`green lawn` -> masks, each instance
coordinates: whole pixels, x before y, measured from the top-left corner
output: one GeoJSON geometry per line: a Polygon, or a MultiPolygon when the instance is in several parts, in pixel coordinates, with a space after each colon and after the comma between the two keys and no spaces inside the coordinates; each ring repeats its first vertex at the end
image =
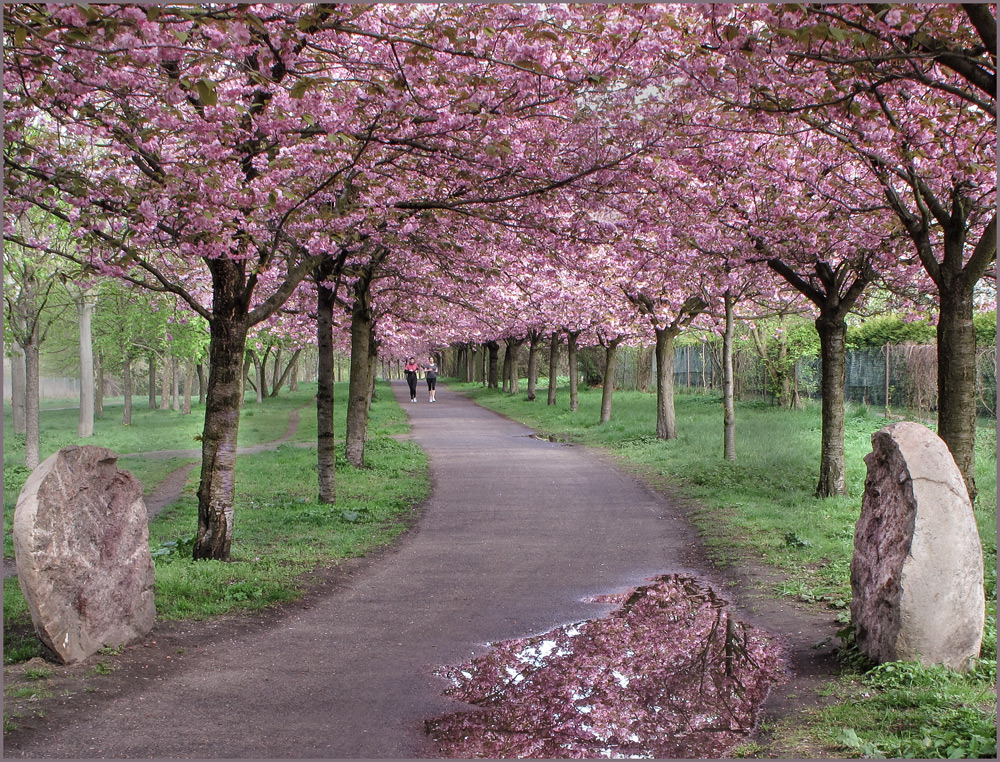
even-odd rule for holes
{"type": "MultiPolygon", "coordinates": [[[[693,516],[710,557],[720,566],[749,560],[771,566],[782,578],[772,592],[825,608],[847,625],[850,596],[849,568],[866,473],[863,457],[871,450],[870,435],[892,421],[862,406],[850,406],[846,419],[847,497],[822,500],[814,497],[820,454],[820,410],[815,402],[798,411],[781,410],[764,403],[737,404],[737,462],[722,459],[723,436],[721,397],[680,392],[676,399],[678,439],[664,442],[655,438],[655,394],[616,391],[611,422],[600,425],[601,389],[580,389],[578,411],[570,412],[568,388],[560,386],[556,406],[546,405],[547,381],[541,380],[536,401],[475,385],[450,382],[449,387],[475,399],[481,404],[551,436],[607,449],[654,484],[694,500],[693,516]]],[[[831,756],[994,756],[996,743],[996,598],[997,474],[995,421],[988,421],[979,431],[976,468],[978,495],[974,511],[983,544],[987,594],[987,629],[979,666],[968,675],[910,666],[872,670],[846,648],[844,672],[829,690],[837,698],[832,707],[795,726],[774,729],[781,755],[799,756],[806,749],[821,747],[831,756]]]]}
{"type": "MultiPolygon", "coordinates": [[[[196,487],[200,469],[194,468],[181,498],[150,521],[150,544],[156,566],[156,608],[160,619],[198,619],[233,611],[257,609],[302,595],[302,573],[342,559],[360,556],[397,536],[405,527],[408,516],[429,492],[427,459],[415,444],[397,441],[392,435],[407,429],[405,413],[383,386],[372,405],[365,469],[354,469],[339,454],[337,461],[337,500],[333,506],[317,503],[316,450],[285,444],[276,451],[238,457],[234,536],[231,562],[191,561],[191,545],[197,524],[196,487]]],[[[301,409],[301,427],[293,442],[315,442],[315,385],[303,385],[299,392],[268,400],[261,406],[248,401],[241,418],[241,444],[272,441],[285,433],[290,410],[301,409]]],[[[15,578],[4,582],[4,663],[22,661],[41,652],[15,578]]],[[[26,473],[5,466],[5,547],[9,547],[9,537],[14,505],[26,473]]],[[[145,440],[169,448],[185,436],[162,421],[155,420],[156,436],[145,440]]],[[[342,440],[345,426],[347,384],[336,385],[335,435],[342,440]]],[[[89,443],[120,448],[119,433],[105,423],[89,443]]],[[[152,474],[153,459],[121,458],[121,467],[152,474]]],[[[167,413],[159,413],[184,431],[195,423],[167,413]]],[[[167,471],[159,468],[151,478],[161,478],[167,471]]],[[[17,458],[5,450],[5,460],[17,458]]]]}
{"type": "MultiPolygon", "coordinates": [[[[557,406],[545,405],[544,385],[535,403],[474,384],[449,384],[482,404],[549,434],[611,451],[651,482],[692,499],[693,515],[712,560],[723,565],[751,560],[772,566],[782,579],[773,592],[829,609],[845,621],[850,597],[849,568],[871,434],[889,421],[863,408],[851,407],[847,417],[847,497],[821,501],[813,496],[818,473],[820,417],[815,403],[799,411],[783,411],[758,402],[737,405],[737,462],[723,461],[721,401],[715,396],[679,394],[677,400],[679,438],[666,443],[655,438],[655,396],[637,392],[616,392],[612,422],[599,425],[600,390],[581,390],[579,411],[568,411],[568,389],[560,388],[557,406]]],[[[249,400],[241,418],[241,445],[272,441],[284,433],[291,410],[301,409],[299,433],[277,451],[239,457],[233,561],[226,563],[190,561],[190,547],[196,523],[196,466],[181,499],[150,522],[151,546],[156,562],[156,604],[161,619],[203,618],[234,611],[262,608],[300,595],[302,572],[362,553],[399,535],[411,511],[429,492],[426,456],[414,445],[393,438],[407,428],[405,414],[385,385],[379,384],[367,446],[368,469],[353,469],[338,455],[338,498],[334,507],[316,503],[315,451],[294,446],[315,441],[314,384],[258,405],[249,400]]],[[[982,428],[977,458],[978,498],[975,511],[985,552],[988,598],[988,627],[980,664],[968,675],[901,664],[872,670],[846,650],[844,672],[828,688],[834,704],[791,725],[772,728],[775,755],[796,757],[818,747],[827,756],[974,756],[995,754],[996,696],[996,436],[992,425],[982,428]]],[[[88,443],[106,445],[119,452],[196,447],[202,411],[189,415],[137,409],[133,427],[124,430],[112,408],[88,443]]],[[[40,652],[15,579],[4,581],[4,663],[24,660],[40,652]]],[[[4,442],[5,553],[9,553],[9,533],[14,504],[24,478],[23,442],[8,436],[4,442]]],[[[43,411],[43,456],[66,444],[85,442],[76,438],[76,411],[43,411]]],[[[180,462],[124,457],[120,464],[138,474],[148,492],[180,462]]],[[[347,384],[338,384],[335,421],[338,440],[344,437],[347,384]]]]}

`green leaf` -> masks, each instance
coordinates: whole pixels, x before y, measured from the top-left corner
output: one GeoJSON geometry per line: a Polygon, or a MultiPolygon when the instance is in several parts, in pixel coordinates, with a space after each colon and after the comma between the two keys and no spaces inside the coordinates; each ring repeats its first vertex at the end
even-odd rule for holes
{"type": "Polygon", "coordinates": [[[92,39],[90,33],[84,29],[78,28],[68,31],[65,35],[67,39],[78,42],[88,42],[92,39]]]}
{"type": "Polygon", "coordinates": [[[837,741],[848,748],[857,748],[861,746],[862,742],[856,731],[852,728],[844,728],[837,737],[837,741]]]}
{"type": "Polygon", "coordinates": [[[15,47],[22,47],[26,40],[27,35],[27,31],[26,27],[20,26],[14,31],[14,39],[15,47]]]}
{"type": "Polygon", "coordinates": [[[87,17],[88,21],[95,21],[100,18],[100,13],[93,8],[90,4],[77,4],[77,8],[87,17]]]}
{"type": "Polygon", "coordinates": [[[528,59],[520,59],[515,62],[515,66],[534,71],[540,74],[544,73],[544,68],[536,61],[528,59]]]}
{"type": "Polygon", "coordinates": [[[197,82],[196,87],[198,91],[199,97],[203,105],[209,106],[213,106],[217,104],[218,100],[216,89],[216,84],[206,78],[202,78],[197,82]]]}
{"type": "Polygon", "coordinates": [[[292,87],[289,93],[289,96],[294,99],[301,99],[305,94],[309,88],[313,86],[314,80],[309,77],[301,77],[292,87]]]}

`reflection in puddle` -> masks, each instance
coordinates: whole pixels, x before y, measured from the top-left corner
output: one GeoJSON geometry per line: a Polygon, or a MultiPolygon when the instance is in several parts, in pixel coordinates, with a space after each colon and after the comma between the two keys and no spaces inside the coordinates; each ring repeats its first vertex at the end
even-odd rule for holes
{"type": "Polygon", "coordinates": [[[450,714],[426,722],[426,730],[438,743],[443,756],[463,758],[670,758],[723,757],[752,730],[757,710],[771,686],[785,677],[780,648],[767,634],[731,617],[723,600],[704,584],[688,576],[666,575],[627,594],[594,598],[595,602],[620,603],[620,608],[605,618],[564,626],[542,635],[493,644],[490,653],[461,666],[438,672],[453,684],[445,693],[482,708],[450,714]]]}

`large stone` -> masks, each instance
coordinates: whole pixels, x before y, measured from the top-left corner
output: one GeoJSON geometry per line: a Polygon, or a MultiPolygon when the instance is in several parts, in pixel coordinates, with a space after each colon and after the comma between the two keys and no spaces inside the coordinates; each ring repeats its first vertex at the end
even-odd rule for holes
{"type": "Polygon", "coordinates": [[[852,616],[859,648],[873,661],[916,661],[962,669],[979,654],[983,635],[985,604],[982,548],[965,482],[944,441],[926,427],[912,422],[900,422],[884,428],[872,435],[873,451],[865,459],[868,469],[861,514],[856,526],[854,552],[851,566],[852,616]]]}
{"type": "Polygon", "coordinates": [[[18,499],[13,522],[13,536],[18,577],[36,632],[44,644],[66,664],[81,661],[105,646],[118,646],[140,639],[151,630],[155,617],[153,565],[149,550],[147,516],[140,482],[129,473],[116,468],[117,456],[108,448],[71,446],[63,448],[42,462],[29,476],[18,499]]]}

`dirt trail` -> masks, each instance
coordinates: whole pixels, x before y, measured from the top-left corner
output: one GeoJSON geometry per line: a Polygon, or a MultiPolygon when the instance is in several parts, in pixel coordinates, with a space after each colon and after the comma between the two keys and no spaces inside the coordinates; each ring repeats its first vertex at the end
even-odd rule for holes
{"type": "MultiPolygon", "coordinates": [[[[541,633],[558,626],[606,615],[615,606],[593,601],[628,590],[664,573],[686,572],[713,583],[751,623],[782,636],[787,643],[795,676],[771,697],[770,711],[779,715],[801,710],[812,682],[828,672],[829,649],[812,649],[836,630],[831,617],[813,615],[754,591],[753,579],[716,574],[707,566],[683,505],[654,491],[599,452],[536,439],[530,431],[441,388],[436,404],[405,405],[415,441],[429,454],[433,490],[416,525],[391,549],[315,573],[313,591],[301,601],[262,615],[226,618],[208,623],[158,623],[146,641],[109,660],[115,670],[108,676],[88,677],[92,664],[57,669],[53,680],[76,686],[71,695],[44,700],[45,718],[28,722],[4,738],[6,757],[98,758],[429,758],[438,753],[423,728],[426,720],[469,707],[442,694],[446,684],[434,671],[487,652],[489,643],[541,633]]],[[[405,399],[406,386],[393,384],[398,398],[405,399]]]]}

